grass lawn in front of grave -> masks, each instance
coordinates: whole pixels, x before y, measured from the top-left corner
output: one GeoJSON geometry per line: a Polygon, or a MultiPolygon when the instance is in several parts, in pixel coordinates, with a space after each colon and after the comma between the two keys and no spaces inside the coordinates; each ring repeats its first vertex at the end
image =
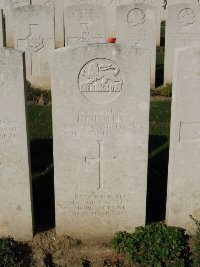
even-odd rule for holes
{"type": "MultiPolygon", "coordinates": [[[[52,110],[51,105],[42,106],[33,104],[28,104],[28,117],[29,125],[30,143],[31,163],[33,182],[33,198],[35,214],[35,219],[36,231],[47,230],[55,226],[54,189],[53,152],[52,127],[52,110]]],[[[171,99],[158,100],[153,98],[151,102],[150,117],[149,153],[148,176],[147,210],[147,222],[158,221],[163,220],[165,216],[166,187],[167,181],[168,155],[169,145],[169,137],[170,119],[171,103],[171,99]]]]}

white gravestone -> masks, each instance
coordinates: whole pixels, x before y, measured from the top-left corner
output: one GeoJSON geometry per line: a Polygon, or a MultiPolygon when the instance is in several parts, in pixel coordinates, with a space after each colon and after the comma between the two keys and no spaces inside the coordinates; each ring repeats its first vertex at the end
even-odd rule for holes
{"type": "Polygon", "coordinates": [[[156,12],[154,6],[149,6],[142,4],[133,4],[129,5],[122,5],[117,8],[117,22],[116,26],[117,29],[118,43],[123,44],[134,44],[150,49],[151,53],[151,87],[154,88],[155,86],[155,77],[156,55],[156,12]]]}
{"type": "Polygon", "coordinates": [[[145,224],[148,144],[150,64],[150,54],[148,50],[132,46],[104,44],[90,44],[92,45],[64,48],[54,52],[51,63],[53,110],[54,154],[55,178],[56,222],[56,231],[58,235],[66,234],[89,241],[109,239],[117,231],[122,230],[133,231],[134,227],[145,224]]]}
{"type": "Polygon", "coordinates": [[[105,8],[102,6],[84,4],[82,5],[75,5],[65,8],[65,46],[72,45],[84,44],[95,43],[105,43],[106,39],[105,28],[105,8]]]}
{"type": "Polygon", "coordinates": [[[172,83],[173,63],[174,59],[174,48],[181,48],[198,45],[200,44],[200,5],[186,4],[179,4],[177,5],[172,5],[168,6],[167,18],[166,27],[165,50],[165,59],[164,80],[164,84],[168,84],[172,83]]]}
{"type": "Polygon", "coordinates": [[[88,4],[101,5],[105,7],[106,9],[106,36],[109,37],[117,37],[116,32],[116,10],[117,6],[125,4],[138,3],[143,3],[156,6],[157,10],[157,45],[161,44],[160,43],[160,17],[159,19],[160,13],[160,9],[158,5],[158,0],[109,0],[100,1],[98,0],[63,0],[66,2],[64,3],[65,7],[70,7],[68,6],[73,5],[77,6],[83,4],[88,4]]]}
{"type": "Polygon", "coordinates": [[[36,87],[40,87],[45,90],[46,89],[50,90],[50,81],[49,58],[50,54],[54,49],[54,16],[51,8],[42,6],[36,6],[27,6],[19,8],[14,9],[13,14],[15,26],[14,31],[14,42],[15,48],[20,50],[25,51],[26,57],[26,62],[27,80],[36,87]],[[21,29],[23,24],[23,30],[21,29]]]}
{"type": "Polygon", "coordinates": [[[30,240],[33,234],[32,229],[31,195],[30,190],[29,152],[27,138],[26,111],[25,106],[24,75],[24,58],[22,52],[12,49],[0,48],[0,115],[0,196],[0,236],[11,236],[19,240],[30,240]]]}
{"type": "Polygon", "coordinates": [[[53,10],[55,17],[55,48],[64,47],[64,9],[64,5],[63,0],[32,0],[31,4],[34,5],[40,5],[49,6],[53,10]]]}
{"type": "Polygon", "coordinates": [[[0,9],[0,47],[3,47],[4,46],[4,42],[3,27],[3,10],[0,9]]]}
{"type": "Polygon", "coordinates": [[[192,232],[194,229],[194,224],[189,217],[190,214],[197,219],[200,220],[200,181],[199,177],[200,169],[200,104],[200,92],[199,88],[200,84],[200,46],[196,47],[175,50],[175,62],[173,80],[173,93],[172,110],[171,129],[170,146],[169,163],[168,186],[167,211],[167,217],[166,215],[167,224],[182,227],[192,232]]]}
{"type": "MultiPolygon", "coordinates": [[[[13,21],[13,15],[12,10],[15,8],[27,5],[30,5],[30,0],[5,0],[5,8],[4,13],[5,11],[5,16],[6,34],[6,46],[10,48],[13,48],[14,46],[14,39],[13,26],[14,28],[13,21]]],[[[22,23],[21,28],[22,30],[23,25],[22,23]]]]}

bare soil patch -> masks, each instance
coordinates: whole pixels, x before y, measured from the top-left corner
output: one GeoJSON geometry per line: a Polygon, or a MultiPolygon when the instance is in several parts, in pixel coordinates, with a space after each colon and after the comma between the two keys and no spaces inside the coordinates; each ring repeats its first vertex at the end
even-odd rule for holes
{"type": "Polygon", "coordinates": [[[57,238],[54,230],[43,232],[44,233],[37,234],[29,244],[32,249],[32,261],[31,266],[44,267],[46,266],[51,267],[120,267],[124,266],[129,267],[135,267],[124,255],[117,254],[110,249],[109,245],[105,243],[93,244],[83,244],[80,240],[71,238],[67,236],[64,236],[57,238]]]}

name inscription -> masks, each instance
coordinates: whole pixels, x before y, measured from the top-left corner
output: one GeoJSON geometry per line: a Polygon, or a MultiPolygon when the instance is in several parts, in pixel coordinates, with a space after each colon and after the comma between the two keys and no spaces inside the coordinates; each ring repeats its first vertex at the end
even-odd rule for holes
{"type": "Polygon", "coordinates": [[[143,126],[139,123],[133,122],[133,120],[124,109],[112,109],[108,110],[96,111],[85,110],[85,111],[78,109],[77,110],[73,109],[74,110],[69,111],[72,115],[70,121],[64,124],[63,129],[65,135],[77,138],[83,136],[95,136],[99,137],[102,136],[126,136],[130,134],[133,134],[140,131],[143,126]]]}

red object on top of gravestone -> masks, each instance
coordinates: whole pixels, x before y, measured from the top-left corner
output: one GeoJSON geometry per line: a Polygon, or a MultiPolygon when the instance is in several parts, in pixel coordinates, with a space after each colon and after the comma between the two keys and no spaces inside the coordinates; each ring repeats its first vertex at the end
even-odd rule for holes
{"type": "Polygon", "coordinates": [[[116,38],[114,37],[108,37],[107,42],[110,43],[116,43],[116,38]]]}

